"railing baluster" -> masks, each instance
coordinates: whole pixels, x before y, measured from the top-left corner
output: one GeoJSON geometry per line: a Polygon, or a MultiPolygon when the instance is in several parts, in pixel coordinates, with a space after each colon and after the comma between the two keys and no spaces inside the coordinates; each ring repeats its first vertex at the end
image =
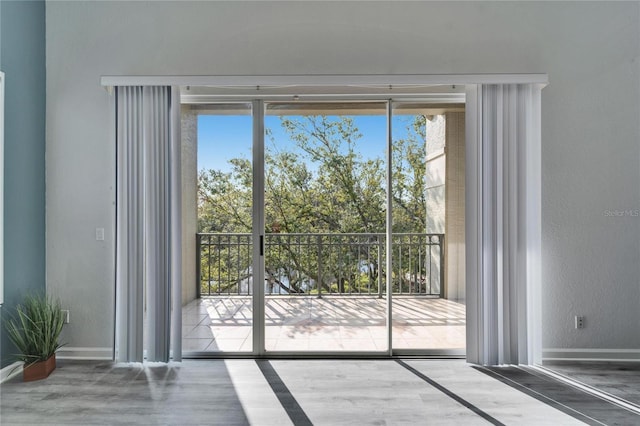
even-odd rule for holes
{"type": "Polygon", "coordinates": [[[207,260],[208,258],[207,264],[208,268],[207,279],[207,288],[208,294],[210,297],[211,293],[211,259],[212,255],[211,248],[211,238],[207,238],[207,260]]]}
{"type": "Polygon", "coordinates": [[[241,236],[237,235],[239,236],[236,236],[236,266],[237,280],[236,278],[237,285],[236,283],[237,289],[237,295],[240,295],[241,289],[241,283],[240,256],[240,242],[241,236]]]}
{"type": "Polygon", "coordinates": [[[228,275],[229,282],[227,287],[227,291],[228,295],[231,295],[233,288],[234,282],[236,282],[236,277],[233,272],[234,264],[233,254],[234,236],[230,236],[229,241],[227,246],[228,254],[227,266],[228,270],[227,277],[228,275]]]}
{"type": "Polygon", "coordinates": [[[409,283],[409,294],[416,294],[416,284],[417,280],[415,262],[415,258],[414,235],[410,235],[408,238],[409,242],[409,272],[410,276],[409,283]]]}
{"type": "Polygon", "coordinates": [[[201,240],[202,236],[198,234],[196,236],[196,298],[201,298],[201,279],[202,281],[201,272],[201,240]]]}
{"type": "Polygon", "coordinates": [[[247,294],[251,294],[251,286],[250,284],[252,281],[251,261],[250,260],[251,258],[249,254],[250,252],[249,250],[251,245],[250,242],[250,236],[247,236],[245,240],[244,251],[245,255],[243,264],[246,271],[245,276],[247,287],[247,294]]]}
{"type": "MultiPolygon", "coordinates": [[[[216,241],[217,241],[216,247],[216,251],[218,263],[217,274],[217,278],[216,282],[217,284],[217,288],[216,293],[220,295],[221,287],[221,263],[222,253],[221,242],[222,238],[221,236],[217,236],[215,240],[216,241]]],[[[211,291],[211,285],[209,281],[209,294],[211,291]]]]}
{"type": "Polygon", "coordinates": [[[367,251],[366,249],[367,257],[367,294],[371,296],[372,285],[373,283],[371,255],[372,243],[371,237],[367,238],[367,251]]]}
{"type": "Polygon", "coordinates": [[[441,234],[439,237],[440,265],[440,289],[439,296],[444,299],[445,296],[445,254],[444,250],[445,244],[445,235],[441,234]]]}
{"type": "MultiPolygon", "coordinates": [[[[312,276],[317,272],[315,287],[318,299],[327,294],[323,289],[323,284],[327,284],[331,295],[331,288],[335,285],[337,295],[374,296],[377,282],[377,297],[384,297],[384,268],[392,268],[395,277],[392,282],[386,284],[394,294],[406,294],[444,296],[445,259],[444,254],[444,235],[416,233],[392,234],[395,256],[392,265],[384,265],[385,234],[375,233],[368,234],[288,233],[288,234],[265,234],[266,268],[272,272],[265,277],[270,280],[266,294],[281,294],[280,283],[289,287],[288,295],[310,295],[314,289],[312,276]],[[361,275],[366,272],[366,290],[361,284],[361,275]],[[377,281],[373,276],[377,272],[377,281]],[[405,280],[408,287],[403,286],[405,280]]],[[[233,294],[251,295],[251,285],[243,286],[245,280],[248,284],[252,279],[252,234],[209,234],[203,233],[196,236],[196,278],[198,295],[232,295],[232,286],[237,286],[233,294]],[[202,291],[204,282],[207,286],[206,291],[202,291]]]]}
{"type": "Polygon", "coordinates": [[[434,245],[433,237],[429,237],[430,242],[429,246],[430,250],[429,265],[430,287],[430,293],[434,293],[434,280],[433,267],[434,245]]]}
{"type": "Polygon", "coordinates": [[[378,297],[381,298],[383,297],[383,291],[382,287],[383,281],[383,272],[382,268],[383,250],[384,245],[381,237],[377,237],[376,239],[378,243],[377,249],[378,253],[378,262],[377,266],[378,282],[378,297]]]}
{"type": "Polygon", "coordinates": [[[423,288],[423,284],[426,284],[425,274],[424,267],[425,247],[426,249],[424,237],[421,235],[419,239],[420,256],[419,257],[419,265],[420,271],[419,269],[420,279],[420,293],[423,293],[423,289],[426,294],[426,289],[423,288]]]}
{"type": "Polygon", "coordinates": [[[403,285],[402,268],[402,250],[403,242],[401,238],[400,239],[398,245],[399,254],[398,258],[399,260],[398,271],[398,275],[399,283],[398,281],[399,287],[399,293],[403,295],[403,288],[402,283],[403,285]]]}
{"type": "Polygon", "coordinates": [[[337,290],[340,291],[343,280],[343,264],[344,266],[343,257],[343,248],[342,239],[338,237],[338,250],[337,257],[338,277],[336,287],[337,290]]]}
{"type": "Polygon", "coordinates": [[[321,234],[316,236],[317,242],[317,252],[318,256],[317,261],[317,267],[318,269],[317,274],[317,278],[318,298],[322,297],[323,272],[322,263],[322,238],[321,234]]]}
{"type": "MultiPolygon", "coordinates": [[[[349,295],[351,294],[351,290],[353,286],[353,282],[352,275],[353,277],[352,268],[352,253],[350,249],[347,254],[347,261],[349,266],[348,269],[348,275],[349,279],[348,290],[347,290],[349,295]]],[[[351,249],[353,243],[351,236],[348,236],[348,244],[351,249]]]]}

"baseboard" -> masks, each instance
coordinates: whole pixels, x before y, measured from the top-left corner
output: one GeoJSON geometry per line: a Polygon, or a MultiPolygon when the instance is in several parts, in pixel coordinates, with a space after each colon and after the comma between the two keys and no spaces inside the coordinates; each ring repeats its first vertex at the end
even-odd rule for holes
{"type": "Polygon", "coordinates": [[[3,383],[8,380],[22,373],[22,369],[23,361],[17,361],[1,369],[0,370],[0,383],[3,383]]]}
{"type": "Polygon", "coordinates": [[[589,348],[574,348],[570,349],[560,348],[544,348],[542,356],[543,363],[550,361],[590,361],[613,362],[640,362],[640,349],[611,349],[589,348]]]}
{"type": "Polygon", "coordinates": [[[74,347],[64,346],[56,352],[56,358],[59,359],[82,360],[113,360],[113,348],[107,347],[74,347]]]}

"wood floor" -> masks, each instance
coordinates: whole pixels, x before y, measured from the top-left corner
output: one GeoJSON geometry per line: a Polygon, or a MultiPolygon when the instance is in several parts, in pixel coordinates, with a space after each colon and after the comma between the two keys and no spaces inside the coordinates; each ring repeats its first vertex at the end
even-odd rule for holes
{"type": "Polygon", "coordinates": [[[640,363],[636,362],[583,362],[567,361],[561,362],[557,361],[555,362],[546,362],[544,366],[551,370],[559,373],[571,379],[575,380],[624,400],[639,407],[640,409],[640,363]]]}
{"type": "MultiPolygon", "coordinates": [[[[503,425],[640,424],[640,416],[632,416],[611,404],[603,403],[597,407],[600,421],[575,410],[563,410],[562,392],[555,394],[556,402],[538,396],[546,390],[540,386],[534,395],[496,377],[496,373],[472,367],[461,360],[407,360],[188,360],[181,363],[159,364],[120,364],[92,361],[59,361],[58,367],[47,380],[28,383],[15,379],[0,385],[0,424],[9,425],[262,425],[476,425],[488,424],[503,425]]],[[[572,393],[571,398],[585,398],[589,396],[572,393]]],[[[532,382],[525,374],[521,379],[532,382]]]]}

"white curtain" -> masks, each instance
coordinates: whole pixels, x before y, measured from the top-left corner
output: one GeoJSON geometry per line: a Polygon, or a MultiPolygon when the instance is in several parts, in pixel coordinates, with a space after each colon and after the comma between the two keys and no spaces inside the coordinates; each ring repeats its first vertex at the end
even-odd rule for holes
{"type": "Polygon", "coordinates": [[[540,206],[541,202],[540,185],[541,178],[540,103],[541,86],[532,84],[470,86],[467,91],[467,214],[466,219],[467,251],[467,358],[469,362],[485,365],[518,364],[536,364],[540,362],[540,260],[541,238],[540,206]]]}
{"type": "Polygon", "coordinates": [[[116,276],[116,360],[123,362],[159,361],[168,362],[172,354],[175,361],[181,359],[181,256],[180,113],[179,93],[177,88],[162,87],[120,87],[116,88],[117,150],[116,276]]]}

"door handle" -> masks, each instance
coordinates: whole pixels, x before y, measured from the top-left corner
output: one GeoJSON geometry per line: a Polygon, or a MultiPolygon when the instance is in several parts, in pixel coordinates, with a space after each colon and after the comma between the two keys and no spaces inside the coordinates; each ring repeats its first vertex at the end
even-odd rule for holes
{"type": "Polygon", "coordinates": [[[259,243],[260,249],[260,256],[264,256],[264,236],[262,235],[260,235],[259,243]]]}

